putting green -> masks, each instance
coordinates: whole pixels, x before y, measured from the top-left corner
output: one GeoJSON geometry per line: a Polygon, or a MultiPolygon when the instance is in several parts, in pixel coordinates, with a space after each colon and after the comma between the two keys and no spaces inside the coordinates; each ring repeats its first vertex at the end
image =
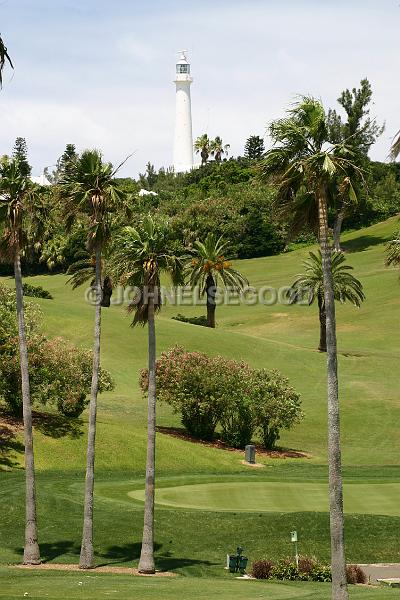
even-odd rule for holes
{"type": "MultiPolygon", "coordinates": [[[[168,507],[219,511],[270,512],[301,512],[305,511],[320,512],[328,512],[328,484],[318,483],[244,482],[222,482],[159,488],[156,492],[156,504],[168,507]]],[[[344,485],[344,504],[346,513],[374,514],[400,516],[400,483],[380,484],[366,484],[350,483],[344,485]]],[[[144,501],[144,490],[135,490],[127,493],[132,499],[144,501]]]]}

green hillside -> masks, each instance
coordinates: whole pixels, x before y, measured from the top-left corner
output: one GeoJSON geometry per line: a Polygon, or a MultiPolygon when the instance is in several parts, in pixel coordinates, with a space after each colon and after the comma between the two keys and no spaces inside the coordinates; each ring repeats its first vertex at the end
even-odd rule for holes
{"type": "MultiPolygon", "coordinates": [[[[347,483],[360,483],[359,493],[372,498],[357,504],[357,492],[350,502],[346,522],[348,560],[353,561],[400,561],[400,518],[395,507],[400,471],[400,412],[398,370],[399,359],[400,287],[396,270],[384,268],[384,244],[399,224],[396,217],[385,222],[344,236],[344,246],[356,277],[362,281],[367,298],[360,310],[350,306],[337,306],[344,474],[347,483]],[[390,509],[379,511],[380,499],[376,486],[386,483],[390,489],[390,509]]],[[[242,453],[193,443],[158,432],[157,442],[157,468],[161,487],[192,485],[196,496],[200,484],[270,482],[317,483],[323,487],[326,480],[326,403],[325,356],[316,352],[319,330],[317,307],[276,305],[217,306],[217,329],[213,330],[172,320],[179,312],[187,316],[203,315],[204,306],[165,306],[157,320],[158,353],[174,344],[248,361],[254,367],[278,368],[301,394],[305,419],[290,432],[282,432],[280,446],[306,453],[308,458],[282,458],[258,457],[264,468],[250,470],[241,463],[242,453]]],[[[98,564],[129,564],[137,559],[141,536],[142,504],[139,497],[144,484],[146,424],[146,401],[139,390],[138,373],[146,365],[147,329],[129,328],[129,318],[119,305],[103,311],[102,363],[116,379],[116,391],[102,395],[99,404],[96,465],[97,473],[95,538],[98,564]]],[[[302,551],[329,560],[328,516],[323,503],[314,505],[315,512],[303,512],[300,484],[288,508],[287,487],[274,486],[275,508],[265,511],[257,505],[229,504],[226,511],[218,494],[205,505],[174,500],[172,506],[158,504],[156,515],[157,566],[189,575],[226,576],[222,568],[226,554],[242,542],[251,559],[264,555],[280,558],[291,553],[288,533],[293,527],[299,530],[302,551]],[[286,513],[279,511],[279,493],[285,500],[286,513]]],[[[65,421],[56,417],[38,420],[35,429],[35,452],[38,475],[39,538],[43,556],[53,562],[76,562],[79,551],[86,442],[85,412],[81,419],[65,421]]],[[[78,344],[91,347],[93,310],[85,301],[83,289],[72,291],[63,275],[27,277],[27,281],[51,291],[54,300],[35,300],[42,306],[45,331],[51,336],[63,336],[78,344]]],[[[1,504],[0,563],[19,561],[23,536],[23,494],[22,449],[17,437],[10,440],[0,455],[0,500],[1,504]]],[[[240,261],[240,269],[253,285],[279,287],[291,284],[310,248],[304,248],[284,255],[240,261]]],[[[166,427],[179,426],[179,420],[168,407],[160,405],[157,424],[166,427]]],[[[309,595],[275,595],[276,598],[303,597],[322,598],[313,586],[309,595]]],[[[26,573],[17,573],[14,580],[21,581],[26,573]]]]}

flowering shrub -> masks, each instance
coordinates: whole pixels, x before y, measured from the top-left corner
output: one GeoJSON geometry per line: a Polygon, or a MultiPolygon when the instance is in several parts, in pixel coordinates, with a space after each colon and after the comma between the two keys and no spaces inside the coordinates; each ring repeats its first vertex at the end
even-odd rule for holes
{"type": "MultiPolygon", "coordinates": [[[[37,306],[31,303],[26,303],[25,313],[28,349],[31,399],[33,404],[39,405],[54,404],[61,413],[67,416],[77,416],[82,413],[88,401],[87,397],[90,391],[92,370],[92,351],[77,348],[61,338],[50,340],[40,333],[41,314],[37,306]]],[[[15,293],[0,284],[0,396],[14,415],[21,416],[22,412],[21,379],[19,358],[18,335],[15,306],[15,293]]],[[[109,373],[101,368],[100,373],[99,392],[113,389],[114,383],[109,373]]]]}
{"type": "MultiPolygon", "coordinates": [[[[242,448],[251,441],[253,433],[258,430],[266,447],[271,449],[279,436],[280,429],[289,428],[302,418],[299,395],[288,385],[288,380],[277,371],[255,370],[246,363],[225,358],[220,356],[212,357],[200,352],[188,352],[177,346],[161,354],[156,365],[156,385],[158,399],[171,405],[176,413],[180,413],[183,425],[192,436],[207,440],[212,439],[218,424],[221,426],[221,438],[233,447],[242,448]]],[[[147,370],[141,370],[140,383],[143,390],[147,390],[147,370]]]]}
{"type": "Polygon", "coordinates": [[[259,433],[265,447],[272,450],[280,436],[279,433],[281,429],[289,429],[301,420],[303,416],[300,407],[301,403],[299,394],[289,385],[289,381],[277,370],[268,371],[263,369],[253,372],[252,385],[252,409],[253,423],[255,428],[259,433]]]}
{"type": "MultiPolygon", "coordinates": [[[[298,568],[293,560],[288,558],[276,562],[266,559],[260,559],[253,562],[251,572],[253,576],[258,579],[267,579],[274,578],[280,580],[294,580],[324,582],[330,582],[332,579],[330,566],[320,563],[314,558],[299,556],[299,563],[298,568]]],[[[348,575],[348,583],[354,583],[357,581],[350,580],[348,575]]],[[[346,570],[349,574],[349,565],[346,570]]]]}
{"type": "MultiPolygon", "coordinates": [[[[200,439],[209,440],[213,438],[214,432],[223,410],[223,399],[217,391],[221,383],[218,379],[218,371],[212,368],[212,360],[204,354],[197,352],[187,352],[182,348],[177,346],[162,354],[156,365],[156,383],[158,399],[165,402],[173,407],[174,411],[181,414],[182,423],[190,434],[200,439]]],[[[141,389],[147,390],[147,370],[141,370],[141,389]]]]}

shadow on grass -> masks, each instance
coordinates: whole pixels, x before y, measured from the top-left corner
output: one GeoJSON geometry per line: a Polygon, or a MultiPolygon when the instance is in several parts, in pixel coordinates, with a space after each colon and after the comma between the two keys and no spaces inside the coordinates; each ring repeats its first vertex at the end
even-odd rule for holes
{"type": "Polygon", "coordinates": [[[363,235],[351,240],[346,241],[341,244],[343,251],[350,253],[363,251],[380,244],[382,244],[388,241],[389,237],[385,236],[381,237],[370,235],[363,235]]]}
{"type": "MultiPolygon", "coordinates": [[[[156,567],[162,571],[172,571],[176,569],[198,565],[209,566],[213,566],[219,564],[208,561],[195,559],[174,557],[170,551],[157,554],[162,549],[162,544],[155,542],[154,547],[156,567]]],[[[118,546],[116,545],[108,547],[105,552],[96,555],[107,560],[96,566],[108,566],[113,564],[126,563],[139,560],[141,548],[141,543],[131,543],[118,546]]]]}
{"type": "MultiPolygon", "coordinates": [[[[118,545],[109,546],[103,553],[99,553],[96,555],[106,560],[97,566],[106,566],[113,564],[125,563],[137,560],[140,558],[141,547],[141,543],[137,542],[138,543],[130,543],[118,546],[118,545]]],[[[155,552],[161,548],[163,544],[155,543],[154,548],[155,552]]]]}
{"type": "Polygon", "coordinates": [[[195,559],[185,558],[178,558],[168,554],[170,553],[166,553],[163,555],[155,557],[156,567],[162,571],[175,571],[173,570],[194,566],[206,566],[210,567],[215,566],[221,564],[218,562],[213,562],[206,560],[195,559]]]}
{"type": "Polygon", "coordinates": [[[11,468],[19,467],[20,463],[18,462],[16,454],[23,453],[24,449],[23,443],[17,439],[16,433],[8,424],[4,423],[0,425],[0,467],[11,468]]]}
{"type": "Polygon", "coordinates": [[[83,426],[83,421],[78,418],[67,417],[59,414],[45,413],[34,412],[33,413],[33,423],[35,428],[45,435],[54,438],[68,437],[73,439],[77,439],[83,435],[82,424],[83,426]]]}
{"type": "Polygon", "coordinates": [[[51,543],[40,543],[40,552],[43,562],[48,562],[53,560],[59,557],[64,555],[77,556],[79,557],[80,551],[80,546],[71,540],[64,540],[51,543]]]}
{"type": "MultiPolygon", "coordinates": [[[[46,563],[54,560],[61,556],[67,555],[72,556],[79,556],[80,552],[80,547],[74,541],[70,540],[62,540],[57,542],[49,543],[39,543],[40,550],[40,554],[42,562],[46,563]]],[[[15,552],[21,556],[22,559],[24,551],[22,547],[17,547],[19,548],[15,548],[15,552]]],[[[63,562],[69,562],[64,560],[63,562]]]]}

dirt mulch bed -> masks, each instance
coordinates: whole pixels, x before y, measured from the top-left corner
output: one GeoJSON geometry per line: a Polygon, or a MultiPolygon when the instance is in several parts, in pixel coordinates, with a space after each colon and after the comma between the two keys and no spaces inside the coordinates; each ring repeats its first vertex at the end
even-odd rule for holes
{"type": "Polygon", "coordinates": [[[177,575],[170,572],[164,572],[158,571],[154,574],[145,574],[139,573],[137,569],[133,568],[116,566],[101,566],[90,569],[80,569],[78,564],[47,563],[42,563],[38,565],[9,564],[8,567],[29,570],[46,570],[69,571],[73,571],[83,573],[109,573],[130,575],[148,577],[173,577],[177,575]]]}
{"type": "MultiPolygon", "coordinates": [[[[243,450],[239,450],[230,446],[221,440],[217,439],[212,441],[206,441],[197,439],[192,437],[183,428],[176,428],[157,426],[157,432],[164,434],[193,443],[215,448],[220,449],[227,450],[238,454],[243,455],[243,450]]],[[[311,458],[311,454],[305,452],[301,452],[293,449],[286,449],[266,450],[260,446],[256,445],[256,451],[258,456],[273,458],[311,458]]]]}

